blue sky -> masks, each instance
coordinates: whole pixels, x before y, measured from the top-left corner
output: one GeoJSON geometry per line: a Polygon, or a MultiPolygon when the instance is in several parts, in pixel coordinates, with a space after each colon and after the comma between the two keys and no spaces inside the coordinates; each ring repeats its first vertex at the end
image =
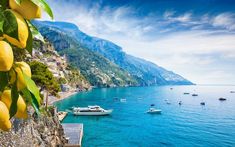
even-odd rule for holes
{"type": "MultiPolygon", "coordinates": [[[[146,59],[175,72],[198,84],[235,84],[235,0],[177,0],[124,0],[61,0],[57,1],[53,0],[48,0],[54,12],[56,21],[65,21],[75,23],[84,32],[90,35],[95,36],[109,40],[123,47],[123,50],[130,54],[146,59]]],[[[43,19],[48,19],[45,15],[43,19]]]]}

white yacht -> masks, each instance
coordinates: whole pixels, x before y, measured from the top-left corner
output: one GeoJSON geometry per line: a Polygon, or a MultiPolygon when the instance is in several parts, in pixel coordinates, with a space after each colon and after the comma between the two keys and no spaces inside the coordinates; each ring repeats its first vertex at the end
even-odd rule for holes
{"type": "Polygon", "coordinates": [[[108,110],[106,110],[100,107],[100,106],[94,105],[96,106],[81,107],[74,107],[73,110],[73,114],[76,115],[82,115],[97,116],[108,115],[112,113],[113,110],[112,109],[108,110]]]}
{"type": "Polygon", "coordinates": [[[162,110],[153,108],[150,108],[147,112],[147,113],[156,114],[160,114],[162,110]]]}
{"type": "Polygon", "coordinates": [[[124,98],[120,99],[120,102],[126,102],[128,101],[124,98]]]}

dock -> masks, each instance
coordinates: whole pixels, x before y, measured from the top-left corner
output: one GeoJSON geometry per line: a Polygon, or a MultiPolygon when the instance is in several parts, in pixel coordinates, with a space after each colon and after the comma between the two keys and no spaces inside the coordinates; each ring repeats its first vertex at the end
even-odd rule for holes
{"type": "Polygon", "coordinates": [[[63,119],[67,116],[68,112],[61,111],[60,110],[57,114],[59,121],[63,121],[63,119]]]}
{"type": "Polygon", "coordinates": [[[66,138],[68,138],[68,144],[65,145],[65,147],[81,147],[82,143],[83,131],[83,124],[73,123],[65,123],[63,124],[62,124],[65,134],[66,138]]]}

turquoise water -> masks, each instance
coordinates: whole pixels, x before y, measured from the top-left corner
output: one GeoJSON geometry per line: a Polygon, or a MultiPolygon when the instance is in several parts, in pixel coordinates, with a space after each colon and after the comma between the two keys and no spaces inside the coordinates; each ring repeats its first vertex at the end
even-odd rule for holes
{"type": "Polygon", "coordinates": [[[169,86],[162,86],[158,87],[137,87],[125,88],[95,89],[89,92],[80,93],[69,98],[56,103],[60,111],[75,106],[99,105],[107,109],[115,109],[111,116],[74,116],[71,114],[65,118],[64,123],[84,123],[84,130],[83,147],[92,147],[96,146],[103,147],[125,146],[123,147],[134,146],[144,147],[165,146],[188,146],[186,147],[197,146],[212,147],[217,146],[226,147],[235,146],[235,94],[230,93],[231,90],[235,90],[235,87],[229,86],[174,86],[171,91],[169,86]],[[157,106],[155,107],[162,109],[162,114],[158,115],[145,114],[151,103],[153,103],[157,106]],[[114,99],[115,97],[128,99],[126,103],[122,103],[114,99]],[[190,95],[183,95],[184,92],[197,93],[199,97],[193,97],[190,95]],[[227,101],[221,102],[217,99],[220,97],[226,97],[227,101]],[[206,105],[201,107],[200,103],[201,101],[205,101],[206,105]],[[164,99],[168,99],[171,103],[169,106],[164,99]],[[181,106],[177,105],[180,100],[183,104],[181,106]]]}

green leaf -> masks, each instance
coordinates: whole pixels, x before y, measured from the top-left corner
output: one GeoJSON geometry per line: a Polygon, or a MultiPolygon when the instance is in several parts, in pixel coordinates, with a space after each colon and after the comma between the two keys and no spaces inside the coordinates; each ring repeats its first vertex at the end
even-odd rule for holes
{"type": "Polygon", "coordinates": [[[31,104],[32,99],[30,91],[26,88],[25,88],[22,90],[20,91],[22,92],[24,97],[26,101],[26,103],[30,103],[31,104]]]}
{"type": "Polygon", "coordinates": [[[38,6],[42,8],[51,18],[52,19],[54,19],[53,13],[49,5],[47,4],[45,0],[30,0],[38,6]]]}
{"type": "Polygon", "coordinates": [[[26,49],[32,56],[33,44],[33,39],[31,31],[29,28],[29,25],[28,27],[28,31],[29,33],[27,41],[26,49]]]}
{"type": "Polygon", "coordinates": [[[6,10],[5,12],[4,10],[3,16],[2,16],[4,20],[3,29],[4,34],[8,34],[7,35],[14,38],[18,40],[18,26],[17,21],[14,15],[10,10],[6,10]]]}
{"type": "Polygon", "coordinates": [[[16,114],[17,110],[17,103],[19,96],[19,94],[17,90],[16,81],[11,89],[11,96],[12,102],[10,108],[10,118],[11,118],[16,114]]]}
{"type": "Polygon", "coordinates": [[[6,9],[8,5],[8,0],[0,0],[0,7],[2,7],[2,9],[6,9]]]}
{"type": "Polygon", "coordinates": [[[33,38],[35,38],[43,42],[44,44],[45,42],[45,41],[43,37],[36,27],[29,21],[27,21],[28,24],[30,28],[33,38]]]}
{"type": "Polygon", "coordinates": [[[37,99],[34,94],[31,93],[32,99],[31,104],[38,115],[40,115],[40,110],[39,112],[40,105],[37,100],[37,99]]]}
{"type": "Polygon", "coordinates": [[[0,32],[3,32],[3,27],[4,21],[2,20],[0,20],[0,32]]]}
{"type": "Polygon", "coordinates": [[[40,105],[34,95],[26,88],[21,91],[26,99],[26,101],[30,103],[33,107],[35,111],[39,116],[40,114],[40,113],[39,109],[40,105]]]}
{"type": "Polygon", "coordinates": [[[2,92],[8,84],[8,76],[6,72],[0,72],[0,92],[2,92]]]}
{"type": "Polygon", "coordinates": [[[27,86],[27,88],[30,92],[35,98],[38,104],[40,105],[41,104],[41,100],[39,90],[33,80],[25,74],[23,72],[24,79],[27,86]]]}
{"type": "Polygon", "coordinates": [[[0,36],[4,35],[3,34],[3,28],[4,20],[4,16],[3,12],[4,12],[2,8],[0,6],[0,34],[1,32],[0,36]]]}

